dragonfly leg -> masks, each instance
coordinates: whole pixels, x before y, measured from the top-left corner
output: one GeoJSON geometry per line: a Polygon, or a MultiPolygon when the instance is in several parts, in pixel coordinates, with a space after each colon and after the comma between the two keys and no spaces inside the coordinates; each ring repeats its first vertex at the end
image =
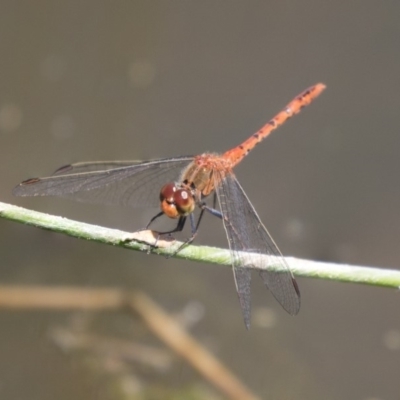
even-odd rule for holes
{"type": "MultiPolygon", "coordinates": [[[[206,205],[206,203],[200,203],[199,206],[201,210],[199,217],[196,224],[194,217],[194,214],[190,214],[189,219],[190,217],[191,231],[191,236],[185,240],[182,244],[172,255],[172,256],[177,254],[182,248],[192,243],[197,235],[199,228],[201,222],[205,211],[209,212],[210,214],[219,218],[222,219],[222,213],[214,208],[212,208],[206,205]]],[[[216,201],[216,195],[214,198],[214,204],[216,201]]]]}
{"type": "MultiPolygon", "coordinates": [[[[204,202],[201,202],[199,205],[202,211],[208,211],[210,214],[219,218],[222,219],[222,213],[216,209],[217,201],[217,197],[215,192],[214,191],[213,198],[213,203],[212,207],[206,206],[208,205],[204,202]]],[[[197,229],[198,229],[200,221],[200,217],[196,228],[197,229]]]]}
{"type": "Polygon", "coordinates": [[[200,223],[204,213],[204,209],[202,209],[199,216],[197,223],[195,222],[194,215],[193,213],[189,215],[191,227],[191,236],[182,243],[176,251],[168,257],[167,258],[171,257],[175,255],[180,251],[182,250],[182,248],[193,242],[197,234],[200,223]]]}
{"type": "MultiPolygon", "coordinates": [[[[152,231],[157,235],[156,238],[155,243],[151,245],[152,249],[157,247],[158,240],[159,240],[161,236],[166,235],[172,236],[171,234],[173,233],[182,231],[185,225],[187,217],[182,215],[179,219],[177,224],[175,228],[171,230],[167,231],[159,232],[161,231],[152,231]]],[[[159,214],[157,214],[149,223],[146,228],[147,229],[150,224],[157,218],[158,218],[159,214]]],[[[172,254],[174,255],[177,253],[175,252],[172,254]]],[[[168,259],[171,256],[167,256],[168,259]]]]}
{"type": "Polygon", "coordinates": [[[209,212],[212,215],[222,219],[222,213],[215,208],[216,204],[216,196],[214,193],[213,207],[209,207],[206,203],[200,203],[199,206],[201,210],[199,217],[196,224],[194,217],[194,214],[190,214],[189,219],[190,217],[191,229],[191,236],[183,242],[181,246],[172,254],[172,256],[177,254],[182,248],[192,243],[197,235],[199,228],[201,222],[205,211],[209,212]]]}
{"type": "MultiPolygon", "coordinates": [[[[167,235],[177,232],[179,232],[183,230],[186,220],[186,216],[181,216],[179,219],[177,224],[175,228],[171,230],[167,231],[159,232],[161,231],[154,231],[158,236],[167,235]]],[[[153,217],[151,219],[144,229],[147,230],[153,222],[161,216],[164,215],[164,212],[160,212],[153,217]]]]}
{"type": "Polygon", "coordinates": [[[173,233],[182,231],[185,225],[187,217],[185,216],[180,216],[177,224],[175,228],[171,230],[167,231],[160,232],[158,231],[153,231],[158,234],[158,236],[166,235],[170,235],[173,233]]]}
{"type": "Polygon", "coordinates": [[[214,190],[213,197],[213,204],[212,208],[215,210],[216,209],[217,201],[217,196],[215,191],[214,190]]]}
{"type": "Polygon", "coordinates": [[[147,230],[152,223],[161,216],[164,215],[164,212],[160,211],[162,212],[160,212],[151,218],[148,224],[146,225],[145,230],[147,230]]]}
{"type": "MultiPolygon", "coordinates": [[[[156,235],[156,239],[154,243],[154,244],[149,245],[153,248],[156,248],[157,246],[158,241],[162,235],[170,235],[172,238],[171,234],[173,233],[182,231],[184,227],[186,220],[186,216],[181,216],[183,217],[180,217],[176,226],[174,229],[167,231],[159,232],[161,231],[154,231],[152,232],[156,235]]],[[[144,229],[141,229],[137,231],[139,232],[144,230],[148,230],[150,225],[157,219],[165,213],[161,212],[152,217],[151,219],[144,229]]],[[[127,237],[124,241],[124,242],[128,242],[132,240],[131,238],[127,237]]]]}
{"type": "Polygon", "coordinates": [[[211,215],[215,216],[223,220],[222,213],[214,208],[208,207],[209,206],[205,205],[206,204],[202,205],[202,210],[208,211],[211,215]]]}

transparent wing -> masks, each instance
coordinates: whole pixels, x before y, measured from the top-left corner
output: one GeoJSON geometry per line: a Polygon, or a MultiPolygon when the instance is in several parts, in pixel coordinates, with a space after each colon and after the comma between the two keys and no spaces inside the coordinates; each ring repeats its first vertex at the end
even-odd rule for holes
{"type": "Polygon", "coordinates": [[[141,162],[122,162],[124,166],[117,166],[116,162],[82,163],[74,164],[60,168],[51,177],[28,179],[14,188],[13,194],[17,196],[57,196],[95,203],[155,207],[159,207],[159,191],[164,184],[178,179],[182,169],[194,159],[190,156],[163,159],[141,162]]]}
{"type": "Polygon", "coordinates": [[[115,161],[102,161],[84,162],[80,162],[63,166],[59,168],[53,172],[52,176],[56,175],[77,174],[75,173],[89,172],[113,169],[118,168],[135,165],[139,164],[144,162],[141,160],[119,160],[115,161]]]}
{"type": "Polygon", "coordinates": [[[289,314],[294,315],[298,313],[300,306],[300,293],[296,282],[284,258],[260,219],[236,178],[233,174],[228,174],[225,178],[217,179],[221,182],[216,188],[218,200],[223,217],[223,221],[233,259],[233,268],[236,285],[246,327],[249,328],[251,312],[250,300],[251,265],[260,268],[259,272],[265,284],[277,300],[289,314]],[[261,257],[254,257],[252,253],[257,254],[261,257]]]}

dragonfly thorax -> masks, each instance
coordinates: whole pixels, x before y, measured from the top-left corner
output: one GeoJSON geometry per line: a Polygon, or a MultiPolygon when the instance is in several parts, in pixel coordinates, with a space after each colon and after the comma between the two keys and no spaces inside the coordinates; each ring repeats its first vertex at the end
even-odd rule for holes
{"type": "Polygon", "coordinates": [[[161,189],[160,194],[160,205],[161,209],[168,217],[173,218],[178,218],[183,216],[187,216],[193,212],[196,204],[194,196],[191,189],[180,186],[173,182],[164,185],[161,189]]]}
{"type": "Polygon", "coordinates": [[[231,165],[230,160],[225,160],[221,158],[221,155],[210,153],[205,153],[195,157],[193,162],[184,170],[179,181],[190,183],[190,187],[194,187],[196,190],[196,194],[202,198],[209,196],[215,189],[215,188],[226,174],[231,172],[231,165]]]}

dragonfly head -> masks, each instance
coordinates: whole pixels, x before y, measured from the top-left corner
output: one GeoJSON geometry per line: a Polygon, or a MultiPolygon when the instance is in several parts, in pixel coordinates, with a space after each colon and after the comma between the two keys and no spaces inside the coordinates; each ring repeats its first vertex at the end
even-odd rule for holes
{"type": "Polygon", "coordinates": [[[173,218],[177,218],[191,214],[195,208],[195,200],[190,190],[183,188],[178,187],[175,183],[171,182],[163,186],[160,192],[160,205],[161,209],[168,217],[173,218]]]}

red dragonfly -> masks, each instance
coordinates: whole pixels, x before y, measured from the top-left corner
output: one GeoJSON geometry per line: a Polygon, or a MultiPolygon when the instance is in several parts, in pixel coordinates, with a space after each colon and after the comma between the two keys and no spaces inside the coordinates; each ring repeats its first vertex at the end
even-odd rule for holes
{"type": "Polygon", "coordinates": [[[299,94],[281,111],[265,125],[240,145],[222,154],[206,153],[195,156],[184,156],[140,162],[131,161],[87,162],[68,165],[60,168],[51,177],[27,179],[14,188],[13,194],[17,196],[60,196],[101,203],[135,206],[161,206],[161,211],[151,219],[146,229],[158,218],[164,214],[170,218],[177,219],[176,227],[168,232],[155,232],[160,235],[182,231],[188,218],[191,225],[191,235],[184,244],[192,242],[197,232],[204,213],[207,212],[222,219],[229,244],[236,287],[246,327],[250,328],[250,295],[251,267],[257,267],[265,284],[285,310],[292,315],[296,315],[300,308],[300,294],[298,286],[283,256],[260,219],[234,174],[232,170],[251,150],[274,130],[313,101],[325,88],[325,84],[319,83],[299,94]],[[201,210],[196,221],[193,213],[197,206],[201,210]],[[205,201],[210,195],[214,195],[211,207],[205,201]],[[218,200],[219,209],[215,208],[218,200]]]}

